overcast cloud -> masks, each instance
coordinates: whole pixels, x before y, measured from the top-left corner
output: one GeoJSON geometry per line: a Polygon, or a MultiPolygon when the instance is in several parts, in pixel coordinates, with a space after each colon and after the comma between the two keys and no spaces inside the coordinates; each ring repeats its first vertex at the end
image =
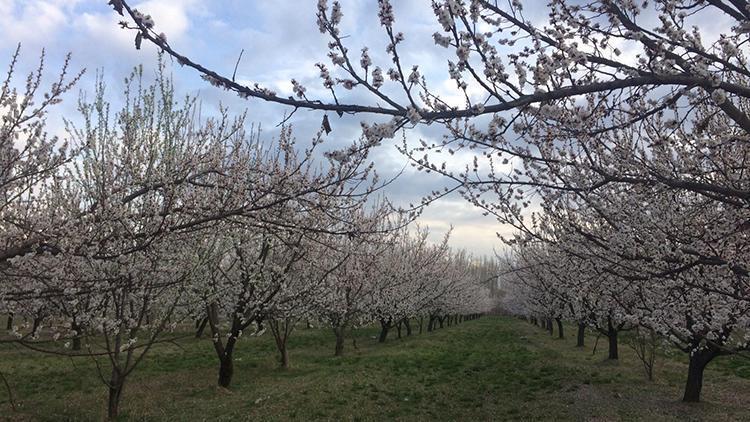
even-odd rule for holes
{"type": "MultiPolygon", "coordinates": [[[[245,50],[236,78],[249,83],[257,82],[284,95],[291,95],[290,79],[295,78],[303,83],[314,97],[328,99],[319,82],[315,62],[329,62],[325,55],[328,39],[318,31],[315,19],[316,1],[280,0],[151,0],[131,4],[140,10],[153,16],[158,31],[167,34],[169,42],[175,49],[222,73],[231,74],[241,49],[245,50]]],[[[19,70],[30,71],[36,64],[36,58],[43,47],[47,50],[47,68],[51,76],[60,65],[67,51],[73,54],[73,70],[88,69],[77,89],[92,92],[96,70],[102,70],[111,96],[119,92],[124,78],[135,65],[143,64],[149,73],[154,71],[157,53],[149,43],[140,51],[134,49],[132,32],[121,30],[117,24],[120,19],[103,0],[0,0],[0,65],[6,66],[18,42],[23,45],[19,70]]],[[[430,205],[418,222],[431,227],[435,241],[450,227],[454,227],[451,245],[478,254],[490,254],[503,248],[495,233],[508,234],[510,229],[487,217],[456,195],[430,205]]],[[[446,65],[425,65],[444,56],[430,37],[437,25],[427,2],[409,1],[395,3],[397,25],[407,34],[402,61],[407,64],[421,64],[420,68],[441,72],[426,75],[436,89],[448,88],[446,65]],[[444,86],[436,86],[436,81],[445,81],[444,86]]],[[[272,139],[287,108],[258,101],[246,101],[206,84],[196,72],[176,65],[172,68],[177,88],[182,92],[200,96],[207,114],[222,104],[237,114],[248,109],[248,121],[261,123],[265,138],[272,139]]],[[[423,194],[447,186],[447,181],[434,174],[426,174],[413,170],[391,142],[379,147],[372,155],[379,173],[387,178],[405,169],[400,179],[388,188],[387,195],[398,204],[418,203],[423,194]]],[[[343,0],[344,14],[342,31],[350,36],[350,50],[355,52],[367,44],[375,63],[388,64],[384,54],[385,41],[375,13],[377,2],[365,0],[343,0]]],[[[371,116],[346,116],[340,119],[334,115],[331,121],[334,131],[325,142],[332,148],[349,143],[358,137],[360,120],[379,120],[371,116]]],[[[299,111],[290,119],[300,143],[310,139],[320,124],[320,113],[299,111]]],[[[48,117],[51,129],[62,134],[62,116],[75,117],[75,96],[74,92],[48,117]]],[[[428,141],[440,136],[439,128],[421,127],[406,133],[410,140],[421,138],[428,141]]],[[[346,101],[355,103],[358,94],[354,93],[346,101]]],[[[445,98],[450,98],[450,91],[445,91],[445,98]]]]}

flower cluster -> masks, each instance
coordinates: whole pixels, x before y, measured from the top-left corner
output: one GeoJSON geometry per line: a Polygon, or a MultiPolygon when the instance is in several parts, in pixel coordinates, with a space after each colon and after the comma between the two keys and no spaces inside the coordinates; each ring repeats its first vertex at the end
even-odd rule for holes
{"type": "Polygon", "coordinates": [[[378,16],[380,20],[381,25],[386,27],[390,27],[394,24],[395,19],[392,6],[389,0],[378,0],[378,16]]]}

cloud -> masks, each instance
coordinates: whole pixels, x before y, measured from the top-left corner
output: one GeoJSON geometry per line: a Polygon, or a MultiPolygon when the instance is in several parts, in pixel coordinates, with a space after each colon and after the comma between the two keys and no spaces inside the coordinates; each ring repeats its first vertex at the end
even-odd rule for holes
{"type": "Polygon", "coordinates": [[[453,248],[466,250],[476,255],[493,255],[495,251],[501,254],[505,249],[496,235],[508,236],[513,233],[510,227],[499,223],[491,217],[482,215],[479,210],[460,198],[449,198],[430,205],[423,213],[417,221],[420,225],[430,227],[430,234],[429,239],[433,242],[439,242],[445,233],[452,228],[450,243],[453,248]]]}
{"type": "Polygon", "coordinates": [[[0,0],[0,31],[3,35],[0,39],[0,48],[7,48],[21,42],[26,46],[35,47],[43,46],[50,40],[54,39],[59,32],[66,27],[69,21],[67,12],[79,2],[78,0],[27,0],[23,1],[13,0],[0,0]]]}
{"type": "MultiPolygon", "coordinates": [[[[133,6],[154,17],[157,32],[165,32],[171,46],[210,68],[231,75],[241,49],[245,50],[236,76],[250,84],[257,82],[284,95],[291,95],[291,78],[303,82],[312,97],[330,102],[330,93],[322,88],[315,62],[331,63],[326,56],[327,37],[319,33],[316,23],[316,1],[242,0],[149,0],[137,2],[133,6]]],[[[102,68],[115,104],[124,78],[135,65],[144,64],[147,78],[152,76],[157,51],[147,42],[139,52],[133,47],[134,32],[120,29],[117,23],[121,18],[102,0],[0,0],[0,52],[5,58],[19,40],[29,47],[49,47],[50,69],[55,69],[68,50],[73,53],[73,69],[88,68],[89,72],[77,88],[92,92],[95,70],[102,68]]],[[[431,10],[421,2],[395,2],[396,28],[406,33],[401,56],[406,72],[416,63],[435,89],[456,105],[463,104],[463,96],[447,78],[446,50],[434,45],[431,34],[439,29],[431,10]]],[[[434,228],[436,241],[453,224],[453,244],[479,254],[490,254],[499,243],[495,233],[506,229],[455,195],[431,205],[419,221],[434,228]]],[[[221,103],[237,115],[248,109],[248,123],[262,123],[264,139],[271,140],[278,132],[276,126],[291,109],[259,101],[244,101],[234,94],[208,86],[193,70],[176,65],[171,69],[179,92],[200,96],[204,115],[213,116],[221,103]]],[[[401,134],[373,150],[370,156],[383,178],[391,177],[405,168],[403,176],[384,191],[401,206],[419,202],[424,194],[450,186],[450,181],[438,174],[415,171],[394,147],[402,141],[401,134]]],[[[341,28],[353,58],[357,59],[362,46],[368,46],[375,64],[386,69],[393,65],[385,52],[387,39],[377,17],[377,3],[370,0],[348,0],[342,2],[344,17],[341,28]]],[[[340,118],[333,113],[328,114],[334,130],[325,140],[322,150],[341,148],[360,137],[360,121],[387,121],[383,116],[347,115],[340,118]]],[[[298,110],[291,120],[299,145],[306,145],[320,126],[322,113],[298,110]]],[[[408,142],[438,141],[443,134],[438,124],[407,131],[408,142]]],[[[340,92],[342,102],[375,104],[383,102],[364,90],[340,92]]],[[[462,169],[473,157],[464,152],[444,158],[456,169],[462,169]]],[[[73,92],[55,112],[71,116],[75,105],[73,92]]],[[[401,98],[402,93],[396,83],[387,82],[383,91],[401,98]]],[[[480,92],[471,87],[472,101],[481,97],[480,92]]]]}
{"type": "MultiPolygon", "coordinates": [[[[138,54],[134,47],[134,40],[135,32],[119,28],[118,23],[123,18],[108,9],[97,8],[91,11],[82,13],[76,20],[77,28],[76,35],[83,35],[96,43],[89,43],[86,47],[113,56],[134,56],[138,54]]],[[[189,13],[197,4],[197,0],[177,0],[168,2],[157,0],[150,0],[145,2],[136,3],[133,7],[146,14],[151,15],[156,23],[155,31],[167,33],[170,44],[183,49],[190,44],[186,42],[186,36],[191,25],[191,20],[189,13]]],[[[74,37],[81,45],[84,41],[79,37],[74,37]]],[[[151,49],[149,43],[144,43],[144,48],[151,49]]]]}

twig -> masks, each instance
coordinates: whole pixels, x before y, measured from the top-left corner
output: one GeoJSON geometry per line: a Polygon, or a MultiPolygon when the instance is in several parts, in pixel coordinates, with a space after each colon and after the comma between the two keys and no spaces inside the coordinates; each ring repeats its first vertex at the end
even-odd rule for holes
{"type": "Polygon", "coordinates": [[[597,347],[600,336],[601,338],[601,333],[598,333],[596,338],[594,346],[592,351],[592,355],[594,355],[596,352],[597,347]]]}
{"type": "Polygon", "coordinates": [[[232,82],[235,82],[235,79],[238,67],[244,52],[244,49],[242,49],[234,68],[234,70],[232,76],[232,82]]]}
{"type": "Polygon", "coordinates": [[[286,124],[289,120],[294,114],[298,109],[298,107],[294,107],[294,109],[288,114],[287,115],[285,111],[285,116],[282,121],[278,124],[277,123],[276,127],[284,126],[282,125],[286,124]]]}
{"type": "Polygon", "coordinates": [[[11,409],[15,412],[17,409],[12,390],[10,385],[7,379],[3,373],[4,372],[0,371],[0,377],[3,381],[5,386],[8,393],[10,405],[11,405],[11,409]]]}

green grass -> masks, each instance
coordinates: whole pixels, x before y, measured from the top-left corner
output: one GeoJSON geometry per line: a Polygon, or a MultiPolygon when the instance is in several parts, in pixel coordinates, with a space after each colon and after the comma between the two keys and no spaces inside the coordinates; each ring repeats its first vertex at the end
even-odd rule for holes
{"type": "MultiPolygon", "coordinates": [[[[440,330],[378,345],[372,337],[378,332],[371,328],[357,331],[358,351],[347,341],[347,357],[333,358],[333,335],[327,330],[298,330],[290,340],[291,370],[278,370],[272,337],[243,340],[236,351],[236,375],[230,391],[215,387],[217,363],[209,340],[183,340],[179,346],[160,344],[134,373],[125,390],[122,406],[123,420],[470,420],[675,420],[750,420],[747,404],[750,393],[750,363],[743,359],[718,359],[706,375],[703,403],[689,405],[679,402],[685,371],[685,359],[681,356],[659,359],[654,383],[646,381],[635,355],[623,343],[620,362],[606,362],[606,344],[600,341],[596,355],[591,353],[594,338],[589,336],[586,350],[575,349],[573,338],[562,340],[550,337],[542,330],[520,320],[500,317],[487,317],[440,330]]],[[[103,420],[107,394],[91,359],[43,355],[5,344],[0,346],[0,370],[6,375],[21,406],[12,413],[5,390],[0,383],[0,419],[23,420],[103,420]]]]}

